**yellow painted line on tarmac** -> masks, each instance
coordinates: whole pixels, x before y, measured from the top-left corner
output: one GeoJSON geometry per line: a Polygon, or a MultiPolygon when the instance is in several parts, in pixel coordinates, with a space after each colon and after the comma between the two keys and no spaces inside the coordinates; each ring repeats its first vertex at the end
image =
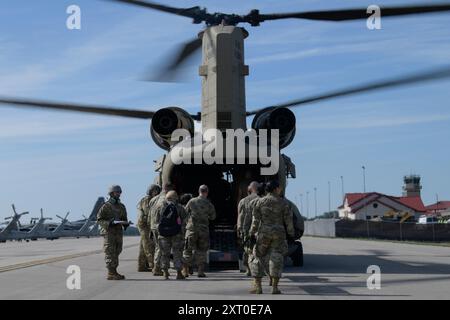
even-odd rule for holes
{"type": "MultiPolygon", "coordinates": [[[[103,250],[96,250],[69,255],[68,255],[33,261],[16,264],[2,267],[0,267],[0,273],[3,273],[16,270],[42,265],[59,262],[73,259],[87,256],[99,254],[103,253],[103,250]]],[[[132,248],[140,244],[135,244],[133,245],[125,246],[124,249],[132,248]]]]}

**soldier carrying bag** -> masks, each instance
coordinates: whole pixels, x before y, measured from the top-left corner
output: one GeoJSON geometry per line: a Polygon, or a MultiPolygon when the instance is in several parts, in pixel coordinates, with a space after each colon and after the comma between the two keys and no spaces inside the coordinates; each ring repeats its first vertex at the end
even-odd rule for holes
{"type": "Polygon", "coordinates": [[[161,215],[161,219],[158,228],[159,235],[166,237],[171,237],[177,235],[181,233],[181,219],[177,209],[176,205],[172,203],[168,203],[164,208],[161,215]]]}

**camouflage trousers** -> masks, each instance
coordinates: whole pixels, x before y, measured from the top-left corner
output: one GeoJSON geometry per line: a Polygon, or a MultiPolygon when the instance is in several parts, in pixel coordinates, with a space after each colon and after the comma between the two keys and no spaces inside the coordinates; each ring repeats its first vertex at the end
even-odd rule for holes
{"type": "Polygon", "coordinates": [[[103,250],[104,248],[106,267],[109,269],[116,269],[119,264],[119,255],[121,254],[123,247],[123,236],[122,232],[109,232],[104,235],[104,243],[103,250]]]}
{"type": "Polygon", "coordinates": [[[249,256],[245,249],[244,248],[243,257],[243,263],[245,267],[249,267],[249,266],[248,262],[250,257],[249,256]]]}
{"type": "Polygon", "coordinates": [[[154,253],[154,260],[153,258],[154,263],[154,267],[161,267],[161,254],[160,250],[159,241],[156,239],[159,239],[159,234],[158,230],[151,230],[153,240],[154,239],[155,239],[154,242],[155,246],[154,253]]]}
{"type": "Polygon", "coordinates": [[[253,247],[252,247],[249,245],[245,244],[244,246],[243,259],[244,266],[250,268],[250,260],[252,259],[253,253],[253,247]]]}
{"type": "Polygon", "coordinates": [[[206,264],[207,260],[207,253],[209,249],[209,231],[186,231],[185,250],[184,248],[183,257],[187,265],[192,266],[194,261],[197,265],[201,265],[206,264]]]}
{"type": "Polygon", "coordinates": [[[238,237],[238,242],[239,254],[242,254],[242,260],[243,264],[245,267],[249,267],[248,261],[249,261],[252,249],[251,249],[245,241],[246,236],[243,234],[238,237]]]}
{"type": "Polygon", "coordinates": [[[155,241],[153,239],[153,235],[151,238],[151,234],[149,230],[140,230],[140,233],[141,237],[140,242],[138,262],[138,266],[141,268],[149,267],[151,269],[153,268],[154,264],[155,245],[155,241]]]}
{"type": "Polygon", "coordinates": [[[179,233],[179,235],[168,237],[159,236],[159,239],[158,239],[161,257],[161,269],[170,269],[170,256],[172,252],[173,258],[174,267],[177,271],[181,271],[183,264],[183,252],[184,242],[183,235],[179,233]]]}
{"type": "Polygon", "coordinates": [[[284,256],[288,253],[288,248],[285,233],[279,232],[270,232],[262,233],[260,232],[257,237],[256,245],[253,250],[253,254],[250,260],[250,267],[253,277],[263,277],[267,271],[270,277],[274,277],[281,278],[284,265],[284,256]]]}

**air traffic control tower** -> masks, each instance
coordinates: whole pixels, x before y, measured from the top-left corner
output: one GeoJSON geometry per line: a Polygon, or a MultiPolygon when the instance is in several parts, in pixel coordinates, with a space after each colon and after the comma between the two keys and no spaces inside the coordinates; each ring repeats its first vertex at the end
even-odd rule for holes
{"type": "Polygon", "coordinates": [[[422,187],[420,183],[421,179],[422,178],[418,175],[409,175],[404,177],[403,196],[406,197],[420,197],[421,195],[421,191],[422,187]]]}

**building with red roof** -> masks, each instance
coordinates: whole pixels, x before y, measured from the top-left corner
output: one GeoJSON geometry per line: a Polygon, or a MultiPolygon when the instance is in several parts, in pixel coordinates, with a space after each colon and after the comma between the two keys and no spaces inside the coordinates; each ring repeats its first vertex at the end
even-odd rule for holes
{"type": "Polygon", "coordinates": [[[426,206],[427,212],[429,214],[448,215],[450,215],[450,201],[440,201],[436,203],[428,206],[426,206]]]}
{"type": "Polygon", "coordinates": [[[392,213],[408,213],[417,219],[422,215],[427,213],[428,211],[423,202],[420,195],[421,189],[420,176],[404,176],[403,196],[392,196],[376,192],[362,193],[347,193],[342,204],[339,208],[339,217],[354,220],[370,220],[380,218],[392,213]]]}

